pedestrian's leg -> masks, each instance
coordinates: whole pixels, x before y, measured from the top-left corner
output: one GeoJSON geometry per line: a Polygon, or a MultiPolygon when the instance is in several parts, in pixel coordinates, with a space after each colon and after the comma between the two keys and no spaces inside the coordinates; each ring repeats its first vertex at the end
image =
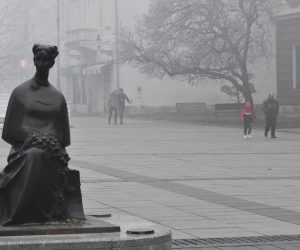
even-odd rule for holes
{"type": "Polygon", "coordinates": [[[120,112],[120,124],[123,124],[123,112],[120,112]]]}
{"type": "Polygon", "coordinates": [[[252,128],[252,124],[251,120],[248,124],[248,134],[251,134],[252,128]]]}
{"type": "Polygon", "coordinates": [[[248,127],[248,138],[251,138],[252,126],[252,122],[249,122],[248,127]]]}
{"type": "Polygon", "coordinates": [[[111,120],[113,109],[112,107],[109,107],[109,111],[108,124],[112,123],[111,122],[111,120]]]}
{"type": "Polygon", "coordinates": [[[124,115],[125,107],[120,107],[119,110],[120,120],[120,124],[123,124],[123,119],[124,115]]]}
{"type": "Polygon", "coordinates": [[[267,115],[266,117],[266,121],[265,134],[264,134],[266,138],[268,135],[268,133],[270,129],[270,119],[267,115]]]}
{"type": "Polygon", "coordinates": [[[114,124],[117,124],[117,119],[118,113],[117,108],[114,108],[114,124]]]}
{"type": "Polygon", "coordinates": [[[271,122],[271,136],[272,138],[276,138],[275,134],[276,124],[276,117],[272,117],[271,122]]]}
{"type": "Polygon", "coordinates": [[[247,134],[247,121],[245,119],[244,124],[244,136],[248,135],[247,134]]]}

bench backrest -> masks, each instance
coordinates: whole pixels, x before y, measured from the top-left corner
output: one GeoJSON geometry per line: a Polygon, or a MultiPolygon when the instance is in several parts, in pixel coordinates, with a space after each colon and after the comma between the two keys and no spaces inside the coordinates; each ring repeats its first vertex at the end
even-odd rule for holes
{"type": "Polygon", "coordinates": [[[179,111],[195,111],[200,110],[208,108],[207,107],[205,102],[194,102],[192,103],[176,103],[176,109],[179,111]]]}
{"type": "Polygon", "coordinates": [[[244,104],[243,103],[239,104],[241,103],[226,103],[224,104],[215,104],[215,111],[226,111],[237,110],[241,110],[244,106],[244,104]]]}

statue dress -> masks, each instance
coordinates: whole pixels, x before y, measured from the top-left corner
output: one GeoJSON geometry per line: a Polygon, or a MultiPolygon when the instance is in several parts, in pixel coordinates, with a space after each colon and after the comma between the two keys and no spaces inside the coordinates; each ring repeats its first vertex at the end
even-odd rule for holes
{"type": "Polygon", "coordinates": [[[46,85],[38,85],[35,78],[26,82],[15,88],[11,95],[8,106],[4,123],[2,138],[12,146],[8,158],[8,164],[0,175],[0,225],[5,226],[32,223],[42,223],[73,220],[85,220],[82,204],[82,200],[80,188],[79,172],[68,168],[69,157],[65,149],[70,143],[70,133],[67,106],[64,96],[54,87],[50,84],[46,85]]]}

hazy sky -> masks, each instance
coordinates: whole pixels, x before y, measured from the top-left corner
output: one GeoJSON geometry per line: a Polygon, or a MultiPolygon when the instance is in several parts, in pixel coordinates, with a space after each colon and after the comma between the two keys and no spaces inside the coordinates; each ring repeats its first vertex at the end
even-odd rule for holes
{"type": "Polygon", "coordinates": [[[119,13],[121,22],[125,25],[133,25],[135,19],[145,13],[147,10],[148,5],[151,0],[119,0],[119,13]]]}

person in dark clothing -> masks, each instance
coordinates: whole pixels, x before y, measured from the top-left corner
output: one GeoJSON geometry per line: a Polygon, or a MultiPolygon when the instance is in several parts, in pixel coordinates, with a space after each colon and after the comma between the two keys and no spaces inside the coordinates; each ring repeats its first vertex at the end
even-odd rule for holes
{"type": "Polygon", "coordinates": [[[118,107],[118,91],[116,90],[112,92],[109,97],[108,104],[107,102],[109,111],[108,124],[112,123],[111,122],[111,118],[113,113],[114,113],[114,124],[117,124],[118,107]]]}
{"type": "Polygon", "coordinates": [[[268,97],[269,98],[265,100],[263,104],[263,110],[265,114],[266,122],[265,130],[264,135],[266,137],[268,137],[268,133],[271,127],[271,138],[277,138],[275,135],[275,133],[277,118],[279,110],[279,104],[275,97],[274,93],[271,92],[268,97]]]}
{"type": "Polygon", "coordinates": [[[242,111],[241,112],[240,118],[241,122],[244,126],[244,137],[245,139],[249,138],[253,138],[251,136],[252,127],[252,123],[255,118],[254,112],[253,111],[251,107],[252,106],[250,102],[246,102],[244,107],[242,111]]]}
{"type": "Polygon", "coordinates": [[[130,105],[130,101],[126,94],[125,94],[123,89],[121,89],[123,88],[119,89],[118,98],[118,111],[120,118],[120,124],[123,124],[123,118],[125,111],[125,99],[130,105]]]}

